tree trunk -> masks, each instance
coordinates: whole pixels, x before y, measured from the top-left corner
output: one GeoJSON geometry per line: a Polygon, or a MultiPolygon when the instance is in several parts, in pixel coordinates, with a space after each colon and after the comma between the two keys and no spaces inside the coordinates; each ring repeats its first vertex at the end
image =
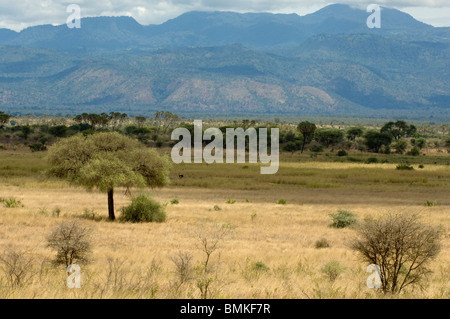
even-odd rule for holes
{"type": "Polygon", "coordinates": [[[113,221],[115,220],[114,206],[113,191],[114,193],[113,189],[110,189],[108,192],[108,207],[109,219],[113,221]]]}
{"type": "Polygon", "coordinates": [[[301,152],[302,153],[303,153],[306,142],[305,136],[302,143],[301,152]]]}

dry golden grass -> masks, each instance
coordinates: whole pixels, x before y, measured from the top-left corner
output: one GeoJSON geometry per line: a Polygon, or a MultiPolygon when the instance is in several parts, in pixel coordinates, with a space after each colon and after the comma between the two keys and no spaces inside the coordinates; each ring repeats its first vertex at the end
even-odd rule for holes
{"type": "MultiPolygon", "coordinates": [[[[198,232],[203,228],[206,238],[213,238],[214,230],[225,225],[229,232],[212,255],[210,298],[385,298],[374,290],[366,287],[366,266],[347,245],[355,235],[354,229],[336,229],[328,227],[331,221],[328,214],[343,208],[356,213],[359,219],[386,214],[390,212],[419,213],[426,222],[444,227],[445,231],[441,253],[431,266],[433,272],[424,289],[407,290],[398,297],[405,298],[450,298],[450,228],[449,167],[444,165],[427,165],[423,171],[397,172],[394,164],[329,163],[283,163],[278,176],[260,176],[257,167],[242,170],[242,165],[230,166],[198,165],[184,166],[182,170],[186,177],[182,180],[175,180],[172,186],[150,192],[158,201],[168,203],[176,197],[180,202],[176,205],[168,204],[166,210],[168,217],[166,223],[132,224],[107,221],[106,193],[90,192],[57,181],[40,178],[38,173],[33,174],[32,159],[28,158],[29,174],[3,177],[0,186],[0,198],[13,197],[21,201],[24,207],[12,208],[0,207],[0,253],[10,246],[18,250],[27,250],[36,257],[33,281],[23,287],[11,289],[0,271],[0,298],[200,298],[200,293],[197,284],[201,264],[205,258],[199,244],[198,232]],[[67,289],[65,269],[52,267],[49,262],[54,254],[46,247],[45,238],[60,221],[75,219],[94,227],[93,262],[82,267],[82,289],[67,289]],[[177,288],[177,277],[175,265],[170,259],[181,252],[193,255],[193,278],[177,288]],[[323,264],[336,259],[346,268],[336,281],[331,282],[319,271],[323,264]],[[104,219],[97,221],[80,218],[84,209],[93,210],[104,219]],[[315,241],[326,238],[332,247],[319,249],[315,248],[315,241]],[[218,185],[194,187],[189,180],[192,175],[195,182],[204,181],[218,185]],[[231,175],[231,189],[220,183],[231,175]],[[438,206],[428,207],[424,205],[427,200],[437,201],[438,206]],[[61,209],[60,217],[52,216],[52,211],[57,207],[61,209]],[[414,184],[410,179],[425,179],[425,182],[414,184]],[[280,198],[287,200],[287,205],[276,204],[280,198]],[[319,180],[316,188],[307,185],[315,180],[319,180]],[[229,199],[235,200],[235,204],[226,204],[229,199]],[[324,188],[327,183],[337,187],[324,188]],[[267,267],[255,267],[256,262],[267,267]],[[299,183],[303,179],[308,179],[306,184],[299,183]],[[214,210],[216,204],[221,210],[214,210]]],[[[130,201],[121,188],[115,191],[116,211],[130,201]]],[[[3,158],[5,165],[12,165],[10,158],[3,158]]],[[[23,168],[17,163],[16,171],[23,168]]],[[[181,168],[175,167],[173,175],[181,168]]]]}
{"type": "MultiPolygon", "coordinates": [[[[434,272],[425,291],[410,291],[401,297],[436,298],[450,298],[450,287],[448,278],[450,241],[448,234],[450,222],[448,206],[426,207],[422,204],[409,204],[416,200],[416,193],[397,194],[397,198],[391,194],[312,189],[282,195],[288,201],[287,205],[277,205],[276,200],[279,196],[268,191],[226,191],[178,188],[169,188],[155,192],[155,197],[164,203],[176,197],[181,203],[167,206],[168,221],[161,224],[128,224],[83,220],[95,228],[94,259],[92,264],[82,268],[83,280],[81,290],[70,290],[65,285],[64,269],[44,269],[31,285],[19,289],[0,288],[0,297],[53,298],[91,297],[146,298],[200,297],[195,280],[188,282],[177,292],[170,288],[175,279],[175,267],[170,258],[180,251],[191,253],[194,257],[194,264],[199,264],[204,258],[194,231],[203,225],[228,225],[231,233],[223,239],[219,250],[211,256],[217,269],[211,297],[226,298],[363,298],[381,297],[365,285],[366,278],[365,265],[361,263],[347,246],[354,233],[353,229],[335,229],[328,227],[330,220],[327,214],[343,207],[357,213],[359,218],[393,212],[421,212],[427,222],[445,227],[447,232],[442,251],[432,267],[434,272]],[[106,278],[109,257],[126,263],[118,274],[125,281],[116,287],[109,287],[106,278]],[[336,259],[347,268],[334,283],[329,282],[320,271],[321,264],[336,259]],[[330,248],[316,249],[313,243],[324,237],[332,244],[330,248]],[[268,267],[267,271],[252,270],[254,262],[262,262],[268,267]],[[288,199],[298,197],[304,198],[305,204],[290,204],[288,199]],[[236,204],[225,204],[229,197],[237,200],[236,204]],[[219,211],[212,209],[215,204],[223,209],[219,211]],[[246,203],[246,198],[253,202],[246,203]]],[[[52,258],[52,252],[45,247],[45,237],[61,220],[74,219],[81,214],[83,208],[91,208],[106,217],[105,195],[97,192],[90,193],[74,188],[40,190],[35,188],[1,187],[2,197],[14,197],[22,200],[23,208],[0,208],[0,250],[12,245],[18,248],[32,251],[39,256],[35,271],[41,272],[40,260],[52,258]],[[50,213],[54,207],[60,207],[62,212],[60,218],[52,217],[50,213]],[[46,207],[49,214],[44,214],[38,210],[46,207]]],[[[130,200],[118,190],[115,195],[117,208],[124,205],[130,200]]]]}

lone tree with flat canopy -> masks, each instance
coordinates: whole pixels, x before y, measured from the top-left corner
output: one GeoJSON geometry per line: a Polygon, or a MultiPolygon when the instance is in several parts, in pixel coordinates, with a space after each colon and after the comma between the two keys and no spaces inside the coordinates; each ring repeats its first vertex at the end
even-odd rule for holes
{"type": "Polygon", "coordinates": [[[53,145],[49,150],[48,160],[51,165],[50,174],[90,189],[96,188],[108,194],[108,211],[110,220],[115,220],[113,190],[118,187],[161,187],[167,184],[170,166],[167,156],[161,156],[153,149],[148,148],[138,141],[115,132],[104,132],[91,135],[86,137],[80,134],[60,141],[53,145]]]}

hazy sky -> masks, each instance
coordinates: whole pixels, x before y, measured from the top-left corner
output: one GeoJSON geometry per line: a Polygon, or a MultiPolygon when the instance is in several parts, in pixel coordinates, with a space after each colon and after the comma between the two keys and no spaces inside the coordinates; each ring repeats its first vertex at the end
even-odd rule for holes
{"type": "Polygon", "coordinates": [[[315,11],[331,3],[346,3],[364,8],[371,3],[397,8],[410,14],[418,20],[436,26],[450,26],[450,0],[399,0],[393,1],[379,0],[367,1],[345,0],[335,2],[302,0],[170,0],[166,1],[160,0],[66,0],[0,0],[0,28],[8,28],[18,31],[29,26],[43,24],[64,24],[68,15],[66,9],[69,4],[78,4],[81,8],[81,17],[94,16],[116,16],[125,15],[134,17],[138,22],[144,25],[151,24],[158,24],[175,17],[185,12],[195,10],[209,11],[214,10],[244,12],[296,13],[300,15],[304,15],[315,11]]]}

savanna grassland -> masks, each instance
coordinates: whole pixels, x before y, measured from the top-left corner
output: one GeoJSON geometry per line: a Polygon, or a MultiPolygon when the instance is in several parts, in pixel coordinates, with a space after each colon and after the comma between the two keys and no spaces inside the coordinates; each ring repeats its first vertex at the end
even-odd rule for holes
{"type": "MultiPolygon", "coordinates": [[[[258,164],[188,164],[172,165],[170,186],[161,189],[143,190],[160,202],[166,203],[167,220],[163,223],[134,224],[108,221],[106,194],[96,191],[92,192],[43,175],[42,171],[48,168],[44,153],[19,149],[0,151],[0,198],[16,198],[21,204],[16,208],[0,207],[0,252],[10,247],[34,257],[28,281],[21,287],[10,287],[4,275],[0,273],[0,298],[202,298],[327,298],[386,298],[382,294],[366,286],[367,267],[348,246],[356,234],[354,228],[332,229],[330,214],[345,209],[355,213],[359,219],[396,212],[420,214],[424,222],[443,228],[442,250],[431,266],[432,273],[421,288],[406,289],[398,296],[387,295],[388,298],[450,298],[450,170],[448,154],[430,153],[419,158],[393,154],[389,155],[356,152],[349,154],[350,160],[327,153],[321,155],[282,153],[278,174],[261,176],[258,164]],[[93,229],[93,250],[91,263],[82,267],[82,289],[67,289],[65,267],[55,267],[50,264],[55,252],[46,247],[46,237],[56,225],[66,220],[78,220],[93,229]],[[219,243],[210,255],[208,278],[200,271],[207,257],[200,243],[204,240],[219,243]],[[341,268],[336,280],[321,269],[329,261],[337,261],[341,268]],[[408,161],[415,170],[396,170],[396,164],[408,161]],[[317,242],[323,238],[329,247],[316,248],[317,242]],[[366,158],[376,156],[379,163],[366,164],[366,158]],[[206,283],[207,295],[202,294],[206,283]]],[[[116,212],[131,201],[123,188],[115,191],[116,212]]],[[[130,189],[133,195],[139,193],[139,189],[130,189]]],[[[167,147],[160,152],[171,152],[167,147]]]]}

